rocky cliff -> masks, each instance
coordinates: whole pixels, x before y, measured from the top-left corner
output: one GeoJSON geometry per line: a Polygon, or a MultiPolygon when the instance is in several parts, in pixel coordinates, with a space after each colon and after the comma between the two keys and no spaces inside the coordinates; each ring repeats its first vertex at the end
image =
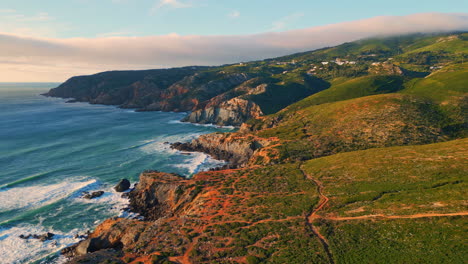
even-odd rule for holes
{"type": "Polygon", "coordinates": [[[257,118],[263,115],[263,114],[259,106],[253,102],[243,99],[238,98],[234,98],[227,101],[224,101],[217,105],[211,105],[199,110],[197,110],[191,113],[185,118],[181,121],[192,122],[190,123],[213,124],[227,126],[238,126],[247,120],[253,118],[257,118]]]}
{"type": "Polygon", "coordinates": [[[196,123],[239,126],[245,121],[278,111],[288,105],[320,90],[312,84],[276,84],[282,80],[269,77],[259,77],[259,73],[255,71],[237,69],[225,72],[225,67],[215,68],[197,67],[180,68],[140,71],[122,71],[106,72],[88,76],[73,77],[58,87],[43,95],[55,97],[72,98],[71,102],[88,102],[94,104],[117,105],[123,108],[133,108],[139,111],[161,111],[192,112],[183,121],[196,123]]]}
{"type": "Polygon", "coordinates": [[[194,151],[206,153],[219,160],[224,160],[228,162],[228,167],[234,168],[244,166],[247,164],[256,151],[270,144],[269,140],[254,137],[251,135],[245,135],[237,133],[215,133],[211,134],[203,135],[187,143],[173,143],[171,147],[183,151],[194,151]]]}
{"type": "Polygon", "coordinates": [[[187,67],[181,68],[143,71],[125,71],[107,72],[89,76],[74,77],[58,87],[43,95],[55,97],[72,98],[71,102],[88,102],[94,104],[117,105],[123,108],[134,108],[138,111],[159,111],[194,112],[183,121],[205,124],[210,123],[221,125],[231,125],[238,126],[249,119],[257,117],[263,114],[259,106],[252,101],[239,98],[226,94],[253,77],[244,73],[228,73],[221,71],[207,71],[205,67],[187,67]]]}
{"type": "Polygon", "coordinates": [[[118,260],[118,256],[122,255],[121,249],[132,248],[141,240],[148,241],[144,233],[151,229],[153,225],[157,226],[158,220],[165,219],[185,213],[196,198],[199,192],[196,187],[189,185],[193,182],[175,174],[165,173],[154,171],[148,171],[140,174],[140,180],[135,189],[129,193],[130,209],[144,217],[144,221],[132,219],[118,218],[109,219],[102,223],[88,238],[73,246],[62,251],[67,257],[75,257],[71,263],[82,263],[88,261],[91,263],[99,263],[99,259],[113,259],[118,260]]]}
{"type": "Polygon", "coordinates": [[[89,76],[74,77],[43,95],[56,97],[73,98],[77,101],[88,102],[95,104],[118,105],[124,108],[135,108],[140,110],[171,111],[191,111],[197,108],[198,104],[235,87],[249,79],[249,75],[239,73],[203,72],[204,67],[188,67],[181,68],[141,71],[126,71],[106,72],[89,76]]]}

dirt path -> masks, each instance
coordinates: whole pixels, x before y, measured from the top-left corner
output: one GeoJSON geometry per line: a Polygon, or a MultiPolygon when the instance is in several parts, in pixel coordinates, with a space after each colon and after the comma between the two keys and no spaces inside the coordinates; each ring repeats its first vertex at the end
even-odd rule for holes
{"type": "Polygon", "coordinates": [[[310,179],[314,182],[317,187],[317,191],[319,195],[320,199],[318,206],[313,209],[306,217],[306,224],[310,229],[314,235],[318,238],[324,249],[326,253],[329,260],[329,263],[334,264],[334,259],[332,254],[330,250],[328,241],[320,232],[318,227],[314,226],[313,221],[314,219],[318,218],[316,215],[318,211],[319,211],[329,202],[329,198],[323,194],[323,186],[321,182],[308,176],[300,165],[299,169],[302,173],[306,179],[310,179]]]}
{"type": "Polygon", "coordinates": [[[317,216],[314,218],[318,218],[335,221],[356,220],[374,218],[395,219],[413,219],[418,218],[437,217],[458,216],[467,216],[468,212],[459,212],[455,213],[445,213],[447,214],[439,213],[423,213],[411,215],[385,215],[379,214],[373,215],[369,215],[350,217],[321,217],[317,216]]]}
{"type": "Polygon", "coordinates": [[[411,219],[433,217],[461,216],[467,216],[468,212],[446,213],[422,213],[410,215],[386,215],[380,214],[359,216],[353,217],[323,217],[316,214],[323,209],[325,205],[329,202],[329,198],[322,192],[324,188],[322,183],[316,179],[309,176],[302,168],[300,165],[299,169],[303,173],[304,177],[313,181],[317,187],[317,191],[319,195],[320,199],[318,206],[314,208],[306,218],[307,225],[309,226],[315,236],[317,236],[322,244],[328,256],[330,263],[334,263],[333,256],[329,248],[329,244],[327,240],[320,232],[319,228],[313,225],[314,220],[319,219],[324,219],[334,221],[357,220],[368,219],[372,218],[393,219],[411,219]]]}

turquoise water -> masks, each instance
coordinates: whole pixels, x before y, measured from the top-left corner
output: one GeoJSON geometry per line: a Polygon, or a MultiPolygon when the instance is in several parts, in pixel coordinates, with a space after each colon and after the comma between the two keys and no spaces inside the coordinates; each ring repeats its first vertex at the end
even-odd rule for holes
{"type": "Polygon", "coordinates": [[[212,126],[200,126],[177,122],[185,115],[181,113],[143,112],[139,113],[110,106],[92,105],[85,103],[65,103],[65,99],[47,98],[39,95],[58,84],[0,84],[0,263],[60,262],[56,253],[62,248],[77,241],[74,236],[94,227],[105,218],[120,215],[127,202],[111,189],[122,178],[127,178],[133,183],[138,180],[139,173],[147,169],[179,173],[188,176],[198,171],[221,164],[201,153],[195,153],[189,156],[170,149],[166,142],[186,141],[198,135],[223,130],[212,126]],[[19,238],[20,234],[41,234],[45,232],[52,232],[56,235],[53,241],[24,240],[19,238]],[[106,195],[94,200],[85,200],[79,197],[83,191],[93,191],[104,190],[106,195]]]}

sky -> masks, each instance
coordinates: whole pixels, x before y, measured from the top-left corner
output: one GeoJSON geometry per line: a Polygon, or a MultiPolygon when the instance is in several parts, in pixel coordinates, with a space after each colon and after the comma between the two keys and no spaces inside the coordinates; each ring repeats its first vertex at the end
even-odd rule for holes
{"type": "Polygon", "coordinates": [[[89,74],[106,70],[158,68],[191,65],[214,65],[267,58],[334,45],[376,35],[390,35],[417,32],[468,30],[468,1],[454,0],[437,1],[431,0],[420,1],[396,0],[389,1],[365,0],[342,1],[292,0],[130,0],[1,0],[0,5],[0,82],[57,81],[61,82],[74,75],[89,74]]]}

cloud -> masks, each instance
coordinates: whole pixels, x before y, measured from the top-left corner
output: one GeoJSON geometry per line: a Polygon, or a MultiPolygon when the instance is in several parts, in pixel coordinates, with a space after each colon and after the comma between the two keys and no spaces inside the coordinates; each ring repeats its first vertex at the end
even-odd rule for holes
{"type": "Polygon", "coordinates": [[[14,13],[17,11],[13,9],[0,9],[0,13],[4,14],[7,13],[14,13]]]}
{"type": "Polygon", "coordinates": [[[302,13],[295,13],[290,15],[289,15],[278,20],[272,23],[272,26],[269,31],[276,31],[283,30],[289,25],[295,22],[305,15],[302,13]]]}
{"type": "Polygon", "coordinates": [[[192,6],[190,3],[185,3],[178,0],[158,0],[151,9],[150,12],[150,14],[152,14],[156,13],[159,9],[166,7],[176,9],[193,7],[192,6]]]}
{"type": "Polygon", "coordinates": [[[240,13],[239,11],[235,10],[231,12],[228,14],[228,17],[233,18],[239,18],[241,14],[240,13]]]}
{"type": "Polygon", "coordinates": [[[103,33],[97,35],[98,38],[117,37],[125,36],[129,36],[133,34],[132,31],[122,30],[120,31],[115,31],[111,32],[103,33]]]}
{"type": "Polygon", "coordinates": [[[0,27],[4,33],[33,36],[55,36],[57,32],[67,29],[67,27],[56,21],[54,17],[45,12],[41,12],[30,15],[23,14],[13,9],[0,9],[0,27]]]}
{"type": "Polygon", "coordinates": [[[427,13],[405,16],[385,16],[355,21],[281,32],[271,32],[249,35],[204,36],[197,35],[183,36],[174,33],[169,35],[140,37],[114,37],[62,39],[21,37],[8,34],[0,34],[0,81],[62,81],[74,75],[94,73],[100,71],[122,69],[141,69],[195,65],[215,65],[275,57],[325,47],[374,36],[385,36],[421,32],[443,32],[461,30],[468,30],[468,14],[454,14],[427,13]]]}

